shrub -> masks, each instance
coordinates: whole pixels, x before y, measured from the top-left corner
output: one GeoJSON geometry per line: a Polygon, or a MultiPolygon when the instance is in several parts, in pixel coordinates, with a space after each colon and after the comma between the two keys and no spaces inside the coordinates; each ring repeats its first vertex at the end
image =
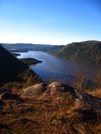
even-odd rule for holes
{"type": "Polygon", "coordinates": [[[70,82],[70,86],[71,86],[78,89],[83,90],[87,87],[87,70],[84,68],[81,69],[80,67],[73,76],[72,80],[70,82]]]}
{"type": "Polygon", "coordinates": [[[95,88],[101,88],[101,69],[100,71],[99,69],[98,74],[93,81],[95,86],[95,88]]]}

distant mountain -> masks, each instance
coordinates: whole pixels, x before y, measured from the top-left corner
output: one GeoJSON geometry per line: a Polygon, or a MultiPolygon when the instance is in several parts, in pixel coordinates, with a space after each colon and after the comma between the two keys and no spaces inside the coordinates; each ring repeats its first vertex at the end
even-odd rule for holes
{"type": "MultiPolygon", "coordinates": [[[[30,70],[28,69],[30,68],[21,61],[16,58],[5,49],[1,46],[0,47],[0,86],[3,85],[8,82],[19,81],[20,81],[19,75],[26,70],[30,70]]],[[[35,74],[33,71],[33,76],[35,76],[35,74]]]]}
{"type": "Polygon", "coordinates": [[[2,46],[11,52],[12,50],[12,52],[17,51],[21,51],[19,52],[31,50],[42,51],[46,52],[47,51],[54,51],[60,49],[64,47],[64,45],[56,45],[42,44],[30,44],[26,43],[28,44],[23,43],[9,44],[1,43],[2,46]]]}
{"type": "Polygon", "coordinates": [[[69,59],[77,60],[79,61],[92,63],[101,64],[101,42],[99,41],[86,41],[84,42],[76,42],[69,44],[65,46],[57,52],[56,53],[57,56],[63,57],[69,59]]]}

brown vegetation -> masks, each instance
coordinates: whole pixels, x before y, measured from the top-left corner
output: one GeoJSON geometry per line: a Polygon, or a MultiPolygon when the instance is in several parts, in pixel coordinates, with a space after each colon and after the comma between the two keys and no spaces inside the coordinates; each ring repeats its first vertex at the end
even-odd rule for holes
{"type": "MultiPolygon", "coordinates": [[[[94,97],[90,96],[79,90],[77,90],[67,85],[57,82],[55,82],[47,86],[47,90],[44,90],[43,93],[38,95],[37,98],[30,97],[26,97],[15,99],[5,99],[0,101],[0,134],[30,134],[60,134],[100,134],[101,132],[101,121],[100,112],[101,108],[99,105],[101,102],[101,100],[98,99],[94,97]]],[[[40,85],[44,87],[46,85],[40,85]]]]}

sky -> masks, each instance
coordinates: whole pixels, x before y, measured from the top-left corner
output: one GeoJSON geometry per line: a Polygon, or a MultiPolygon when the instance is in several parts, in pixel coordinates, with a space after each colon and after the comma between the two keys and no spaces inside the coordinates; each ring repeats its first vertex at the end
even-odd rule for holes
{"type": "Polygon", "coordinates": [[[97,40],[101,41],[101,0],[0,0],[0,43],[24,43],[43,44],[64,45],[68,44],[68,43],[84,41],[91,40],[97,40]]]}

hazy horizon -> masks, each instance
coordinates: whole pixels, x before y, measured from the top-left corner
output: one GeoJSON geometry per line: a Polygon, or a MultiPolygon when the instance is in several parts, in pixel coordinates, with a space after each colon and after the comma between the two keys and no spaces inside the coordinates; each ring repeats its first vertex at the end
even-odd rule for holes
{"type": "Polygon", "coordinates": [[[0,41],[0,44],[25,44],[38,45],[64,45],[64,46],[69,44],[74,43],[87,42],[88,42],[92,41],[90,42],[94,41],[101,42],[100,40],[84,40],[86,41],[82,41],[74,42],[76,41],[65,44],[45,44],[39,43],[41,44],[37,43],[26,43],[28,42],[24,43],[23,42],[11,43],[4,43],[6,42],[2,43],[0,41]]]}

